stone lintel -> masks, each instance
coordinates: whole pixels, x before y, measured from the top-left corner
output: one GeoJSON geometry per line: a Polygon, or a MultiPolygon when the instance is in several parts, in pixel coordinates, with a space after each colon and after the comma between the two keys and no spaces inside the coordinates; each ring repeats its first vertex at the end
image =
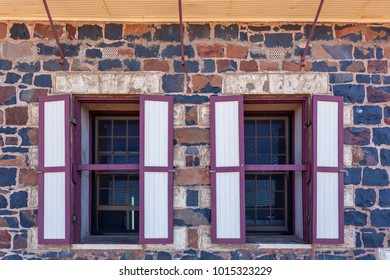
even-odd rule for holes
{"type": "Polygon", "coordinates": [[[242,74],[235,73],[226,75],[223,82],[222,95],[257,94],[329,94],[329,79],[327,73],[274,73],[242,74]]]}
{"type": "Polygon", "coordinates": [[[61,72],[54,73],[53,82],[53,93],[87,94],[154,94],[161,93],[161,78],[162,74],[153,72],[135,73],[120,73],[116,72],[100,73],[61,72]]]}

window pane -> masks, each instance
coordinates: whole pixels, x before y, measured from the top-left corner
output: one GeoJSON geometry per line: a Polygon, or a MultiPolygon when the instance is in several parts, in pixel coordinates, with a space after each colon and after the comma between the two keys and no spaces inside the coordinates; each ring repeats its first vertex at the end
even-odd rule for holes
{"type": "Polygon", "coordinates": [[[139,154],[130,154],[127,161],[128,164],[139,164],[139,154]]]}
{"type": "Polygon", "coordinates": [[[109,205],[109,190],[100,190],[99,197],[99,205],[109,205]]]}
{"type": "Polygon", "coordinates": [[[244,123],[244,133],[245,137],[252,137],[256,136],[255,129],[255,121],[253,120],[245,120],[244,123]]]}
{"type": "Polygon", "coordinates": [[[128,139],[128,151],[131,152],[138,152],[140,147],[139,146],[139,141],[140,141],[139,137],[132,137],[128,139]]]}
{"type": "Polygon", "coordinates": [[[111,136],[112,134],[112,121],[110,120],[99,120],[98,127],[98,136],[111,136]]]}
{"type": "Polygon", "coordinates": [[[272,135],[275,136],[285,136],[285,120],[272,120],[272,135]]]}
{"type": "Polygon", "coordinates": [[[99,138],[98,150],[104,152],[110,152],[112,151],[111,138],[99,138]]]}
{"type": "Polygon", "coordinates": [[[139,136],[139,121],[137,120],[128,120],[128,136],[132,137],[137,136],[139,136]]]}
{"type": "Polygon", "coordinates": [[[139,211],[132,211],[98,211],[98,230],[102,232],[109,233],[132,232],[139,232],[139,211]]]}
{"type": "Polygon", "coordinates": [[[265,155],[270,155],[271,153],[271,139],[267,137],[268,138],[258,138],[257,141],[257,148],[258,154],[265,155]]]}
{"type": "Polygon", "coordinates": [[[113,139],[114,141],[114,152],[116,152],[120,151],[125,152],[127,151],[126,142],[126,138],[115,138],[113,139]]]}
{"type": "Polygon", "coordinates": [[[285,213],[284,210],[274,210],[273,213],[273,218],[272,225],[275,226],[284,226],[286,223],[285,217],[285,213]]]}
{"type": "Polygon", "coordinates": [[[251,154],[255,155],[256,153],[256,138],[245,138],[244,140],[245,150],[245,154],[247,155],[251,155],[251,154]]]}
{"type": "Polygon", "coordinates": [[[256,128],[257,132],[257,136],[270,136],[270,121],[268,120],[259,120],[258,119],[256,128]]]}
{"type": "Polygon", "coordinates": [[[125,120],[114,120],[113,123],[114,127],[113,128],[113,136],[126,136],[126,125],[127,121],[125,120]]]}

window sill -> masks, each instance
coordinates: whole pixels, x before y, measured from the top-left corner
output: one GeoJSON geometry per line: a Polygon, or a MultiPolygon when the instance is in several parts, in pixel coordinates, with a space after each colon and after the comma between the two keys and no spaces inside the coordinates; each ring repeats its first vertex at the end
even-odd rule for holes
{"type": "Polygon", "coordinates": [[[269,249],[308,249],[312,248],[312,245],[307,243],[298,237],[293,235],[251,235],[247,234],[246,243],[249,244],[256,245],[260,248],[269,249]]]}
{"type": "Polygon", "coordinates": [[[72,245],[72,249],[97,250],[107,250],[114,249],[112,250],[125,249],[142,249],[142,245],[138,244],[138,236],[123,236],[98,235],[94,236],[89,236],[83,239],[80,243],[72,245]]]}

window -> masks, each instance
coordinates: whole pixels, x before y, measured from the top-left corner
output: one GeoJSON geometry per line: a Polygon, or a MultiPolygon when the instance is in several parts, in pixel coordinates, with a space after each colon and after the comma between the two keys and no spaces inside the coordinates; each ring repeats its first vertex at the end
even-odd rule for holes
{"type": "Polygon", "coordinates": [[[291,240],[290,236],[294,236],[306,242],[321,243],[343,243],[343,185],[341,172],[343,167],[342,154],[342,98],[330,96],[322,96],[287,98],[248,98],[244,100],[243,96],[219,96],[211,98],[211,152],[212,234],[212,242],[217,243],[235,243],[258,242],[257,235],[275,236],[283,234],[287,238],[276,241],[291,240]],[[313,104],[310,116],[309,101],[313,104]]]}
{"type": "Polygon", "coordinates": [[[40,97],[40,120],[39,167],[41,171],[39,178],[39,224],[38,228],[39,244],[67,244],[90,239],[94,242],[99,239],[93,236],[111,236],[100,240],[113,242],[112,235],[130,237],[122,240],[132,243],[172,243],[173,236],[173,98],[164,96],[142,96],[138,99],[131,98],[107,98],[75,97],[72,104],[70,95],[40,97]]]}

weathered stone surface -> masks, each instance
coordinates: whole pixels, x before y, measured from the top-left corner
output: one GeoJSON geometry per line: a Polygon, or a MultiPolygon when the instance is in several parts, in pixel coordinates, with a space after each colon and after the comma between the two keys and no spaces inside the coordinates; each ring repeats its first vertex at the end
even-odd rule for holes
{"type": "MultiPolygon", "coordinates": [[[[334,39],[333,33],[332,26],[322,25],[317,25],[313,34],[312,39],[313,41],[322,40],[330,40],[334,39]]],[[[306,37],[307,39],[310,33],[311,25],[305,25],[304,29],[304,33],[306,37]]]]}
{"type": "Polygon", "coordinates": [[[198,191],[194,190],[187,190],[186,194],[186,205],[189,206],[198,206],[198,191]]]}
{"type": "Polygon", "coordinates": [[[336,38],[345,39],[353,42],[357,42],[362,41],[362,33],[363,29],[364,29],[362,25],[354,25],[351,24],[347,25],[336,25],[335,28],[335,32],[336,38]]]}
{"type": "Polygon", "coordinates": [[[129,93],[138,94],[142,93],[146,94],[148,93],[152,94],[161,92],[161,74],[157,73],[55,73],[53,89],[56,92],[61,92],[85,94],[125,94],[129,93]]]}
{"type": "Polygon", "coordinates": [[[125,59],[123,62],[124,68],[125,66],[125,71],[140,71],[141,67],[141,65],[140,61],[133,59],[125,59]]]}
{"type": "Polygon", "coordinates": [[[12,86],[0,86],[0,105],[11,105],[16,104],[16,88],[12,86]]]}
{"type": "Polygon", "coordinates": [[[27,247],[27,235],[26,233],[22,233],[20,234],[16,234],[13,239],[13,249],[26,249],[27,247]]]}
{"type": "Polygon", "coordinates": [[[38,223],[37,218],[38,220],[37,211],[35,210],[23,210],[19,212],[20,218],[20,223],[22,227],[27,228],[31,228],[37,225],[38,223]]]}
{"type": "Polygon", "coordinates": [[[198,233],[196,228],[192,228],[188,229],[188,238],[187,236],[188,242],[188,247],[193,248],[198,248],[198,233]]]}
{"type": "Polygon", "coordinates": [[[166,252],[158,252],[157,256],[157,260],[172,260],[172,257],[170,253],[166,252]]]}
{"type": "Polygon", "coordinates": [[[238,38],[238,24],[224,25],[219,24],[215,26],[214,34],[215,38],[226,40],[234,40],[238,38]]]}
{"type": "Polygon", "coordinates": [[[390,150],[386,149],[381,149],[380,155],[381,163],[384,166],[390,166],[390,150]]]}
{"type": "Polygon", "coordinates": [[[184,74],[176,74],[170,75],[172,74],[167,74],[162,76],[162,88],[164,92],[168,93],[179,92],[183,92],[184,90],[184,81],[185,77],[184,74]]]}
{"type": "Polygon", "coordinates": [[[156,40],[168,42],[180,42],[180,25],[178,24],[171,24],[167,25],[160,25],[162,26],[156,28],[156,30],[154,34],[154,37],[156,40]]]}
{"type": "Polygon", "coordinates": [[[200,260],[222,260],[222,257],[219,256],[213,253],[204,251],[201,251],[200,260]]]}
{"type": "MultiPolygon", "coordinates": [[[[256,60],[250,60],[248,61],[241,61],[240,64],[240,71],[247,72],[257,72],[258,70],[258,66],[256,60]]],[[[264,70],[263,68],[262,70],[264,70]]]]}
{"type": "Polygon", "coordinates": [[[374,209],[376,210],[371,211],[371,224],[376,227],[389,227],[390,225],[390,210],[374,209]]]}
{"type": "Polygon", "coordinates": [[[390,100],[390,86],[378,87],[368,86],[367,89],[367,96],[368,102],[372,103],[389,102],[390,100]]]}
{"type": "Polygon", "coordinates": [[[23,191],[18,191],[20,192],[15,192],[10,195],[10,208],[22,208],[27,207],[28,203],[27,202],[28,195],[27,192],[23,191]]]}
{"type": "Polygon", "coordinates": [[[354,124],[380,124],[382,119],[382,108],[379,106],[355,106],[354,109],[354,124]]]}
{"type": "Polygon", "coordinates": [[[366,70],[364,63],[361,61],[352,60],[350,61],[340,61],[340,69],[341,71],[352,72],[365,72],[366,70]]]}
{"type": "Polygon", "coordinates": [[[188,145],[188,144],[192,145],[197,144],[209,144],[210,140],[209,135],[209,129],[193,128],[177,128],[175,129],[174,130],[174,138],[177,144],[188,145]]]}
{"type": "Polygon", "coordinates": [[[183,169],[179,169],[175,178],[175,183],[178,185],[203,185],[210,184],[210,178],[209,174],[205,168],[193,167],[189,168],[183,169]]]}
{"type": "Polygon", "coordinates": [[[353,80],[353,75],[351,74],[330,74],[329,79],[330,79],[330,83],[334,84],[345,83],[352,82],[353,80]]]}
{"type": "Polygon", "coordinates": [[[7,198],[5,196],[1,195],[0,196],[0,208],[2,209],[7,208],[8,204],[7,198]]]}
{"type": "Polygon", "coordinates": [[[174,221],[175,225],[182,226],[186,226],[190,227],[210,224],[210,217],[211,213],[210,209],[194,209],[186,208],[184,209],[178,209],[174,210],[174,221]]]}
{"type": "Polygon", "coordinates": [[[121,24],[117,24],[111,23],[105,25],[104,37],[107,39],[112,40],[120,40],[122,39],[123,25],[121,24]]]}
{"type": "Polygon", "coordinates": [[[14,107],[6,108],[5,110],[6,124],[9,125],[26,125],[28,120],[28,108],[26,107],[16,106],[18,107],[14,107]]]}
{"type": "Polygon", "coordinates": [[[19,175],[19,185],[22,186],[34,186],[38,184],[38,174],[35,170],[29,169],[21,169],[19,175]]]}
{"type": "Polygon", "coordinates": [[[83,25],[78,27],[78,39],[81,40],[87,39],[94,40],[98,40],[102,38],[103,38],[102,27],[97,25],[83,25]]]}
{"type": "Polygon", "coordinates": [[[207,102],[208,102],[209,99],[208,96],[204,95],[182,95],[178,94],[173,96],[174,98],[174,103],[177,104],[201,104],[207,102]]]}
{"type": "Polygon", "coordinates": [[[368,145],[370,142],[370,129],[366,128],[348,127],[344,129],[344,144],[351,145],[368,145]]]}
{"type": "Polygon", "coordinates": [[[384,233],[369,232],[366,232],[362,233],[362,238],[364,246],[364,247],[369,248],[374,248],[383,247],[384,237],[387,235],[384,233]]]}
{"type": "Polygon", "coordinates": [[[19,40],[23,40],[30,39],[30,34],[27,26],[23,23],[14,23],[10,29],[10,36],[12,39],[19,40]]]}
{"type": "Polygon", "coordinates": [[[14,84],[18,82],[20,80],[21,76],[22,75],[16,74],[18,73],[8,72],[6,76],[6,79],[4,83],[10,84],[14,84]]]}
{"type": "Polygon", "coordinates": [[[370,207],[374,205],[376,200],[376,194],[374,190],[372,189],[363,189],[359,188],[355,190],[355,202],[356,206],[363,207],[370,207]]]}
{"type": "MultiPolygon", "coordinates": [[[[44,24],[36,23],[34,29],[34,37],[37,38],[45,39],[54,40],[54,37],[52,29],[50,25],[48,24],[44,24]]],[[[55,25],[55,30],[59,38],[63,35],[64,31],[64,26],[59,25],[55,25]]]]}
{"type": "Polygon", "coordinates": [[[7,249],[11,248],[11,236],[8,232],[7,230],[0,230],[0,249],[7,249]]]}
{"type": "Polygon", "coordinates": [[[5,23],[0,23],[0,39],[2,39],[6,38],[7,34],[7,24],[5,23]]]}
{"type": "Polygon", "coordinates": [[[382,127],[378,128],[373,128],[373,141],[375,144],[376,145],[390,145],[390,128],[388,127],[382,127]]]}
{"type": "Polygon", "coordinates": [[[168,72],[169,70],[169,64],[167,60],[153,59],[145,59],[143,63],[143,70],[146,71],[153,71],[168,72]]]}
{"type": "Polygon", "coordinates": [[[22,140],[22,141],[21,145],[23,146],[38,145],[38,128],[23,128],[19,130],[19,133],[18,133],[22,140]]]}
{"type": "Polygon", "coordinates": [[[35,73],[40,71],[41,69],[40,61],[35,61],[37,62],[18,62],[15,67],[15,69],[21,72],[31,73],[35,73]]]}
{"type": "Polygon", "coordinates": [[[355,150],[354,154],[353,161],[354,164],[365,165],[377,165],[379,161],[378,160],[378,152],[376,148],[372,147],[363,147],[355,150]]]}
{"type": "Polygon", "coordinates": [[[390,182],[389,181],[389,176],[386,170],[377,168],[378,169],[372,169],[368,167],[367,167],[363,169],[363,178],[362,182],[363,186],[388,186],[390,182]]]}
{"type": "MultiPolygon", "coordinates": [[[[170,58],[177,57],[181,57],[181,46],[179,45],[167,45],[162,51],[161,56],[164,58],[170,58]]],[[[190,45],[185,45],[184,48],[184,56],[189,58],[193,58],[195,54],[194,48],[190,45]]]]}
{"type": "Polygon", "coordinates": [[[221,45],[217,44],[213,44],[215,45],[197,45],[197,52],[200,57],[206,58],[219,57],[223,57],[224,55],[224,49],[221,45]]]}
{"type": "Polygon", "coordinates": [[[379,190],[379,206],[382,207],[390,207],[390,189],[383,189],[379,190]]]}
{"type": "Polygon", "coordinates": [[[388,73],[388,61],[386,60],[369,60],[368,63],[367,71],[370,73],[388,73]]]}
{"type": "Polygon", "coordinates": [[[357,59],[371,59],[375,57],[374,48],[368,47],[355,47],[354,50],[354,58],[357,59]]]}
{"type": "Polygon", "coordinates": [[[210,37],[210,30],[211,32],[210,24],[190,24],[187,26],[187,30],[190,41],[196,40],[199,39],[209,39],[210,37]]]}
{"type": "Polygon", "coordinates": [[[369,84],[371,81],[371,79],[369,75],[362,74],[358,74],[357,73],[356,78],[357,83],[362,83],[369,84]]]}
{"type": "Polygon", "coordinates": [[[110,70],[112,71],[117,70],[122,70],[123,66],[122,67],[122,62],[118,59],[105,59],[107,60],[102,60],[98,62],[98,67],[99,71],[105,71],[110,70]]]}
{"type": "Polygon", "coordinates": [[[295,74],[282,74],[271,73],[267,74],[227,74],[224,79],[223,94],[262,94],[266,93],[273,94],[309,94],[328,93],[328,78],[326,74],[315,73],[295,74]]]}
{"type": "Polygon", "coordinates": [[[337,59],[352,59],[352,45],[348,44],[349,45],[322,45],[322,46],[325,50],[332,58],[337,59]]]}
{"type": "Polygon", "coordinates": [[[265,34],[265,45],[270,48],[277,47],[290,48],[292,47],[292,43],[293,37],[292,39],[292,34],[288,33],[278,33],[274,34],[270,33],[266,33],[268,34],[265,34]]]}
{"type": "Polygon", "coordinates": [[[345,225],[361,226],[365,226],[367,223],[367,215],[361,212],[353,210],[348,210],[344,212],[344,221],[345,225]]]}
{"type": "Polygon", "coordinates": [[[344,184],[346,185],[350,184],[353,185],[357,185],[360,183],[361,179],[361,168],[345,168],[345,170],[349,173],[345,173],[344,176],[344,184]]]}
{"type": "Polygon", "coordinates": [[[217,60],[217,70],[219,73],[226,72],[235,72],[237,69],[237,62],[233,60],[217,60]]]}
{"type": "Polygon", "coordinates": [[[312,63],[311,71],[316,72],[337,72],[338,70],[338,66],[337,62],[331,61],[316,61],[312,63]]]}
{"type": "Polygon", "coordinates": [[[174,61],[174,72],[179,73],[184,73],[182,72],[191,73],[195,73],[199,72],[199,65],[198,61],[194,61],[186,60],[184,63],[185,67],[183,69],[182,61],[176,61],[178,60],[174,61]]]}
{"type": "MultiPolygon", "coordinates": [[[[0,155],[0,160],[1,166],[20,166],[23,164],[23,160],[24,160],[22,156],[18,155],[19,156],[14,155],[2,154],[4,155],[0,155]]],[[[14,175],[16,176],[16,172],[14,175]]],[[[1,170],[0,173],[1,175],[1,170]]],[[[5,170],[4,172],[6,172],[5,170]]],[[[12,170],[11,172],[13,172],[12,170]]]]}
{"type": "Polygon", "coordinates": [[[247,57],[248,53],[248,47],[239,45],[228,44],[226,51],[226,56],[229,58],[233,58],[244,59],[247,57]]]}
{"type": "Polygon", "coordinates": [[[33,52],[35,48],[34,43],[27,41],[18,44],[14,44],[9,42],[5,42],[3,48],[3,55],[4,57],[13,58],[19,58],[23,57],[25,58],[30,56],[33,55],[33,52]]]}
{"type": "Polygon", "coordinates": [[[41,96],[46,96],[48,92],[48,89],[25,89],[27,90],[22,90],[20,93],[20,100],[29,103],[38,102],[38,98],[41,96]]]}
{"type": "Polygon", "coordinates": [[[1,59],[0,60],[0,70],[4,70],[7,71],[12,69],[12,61],[1,59]]]}

